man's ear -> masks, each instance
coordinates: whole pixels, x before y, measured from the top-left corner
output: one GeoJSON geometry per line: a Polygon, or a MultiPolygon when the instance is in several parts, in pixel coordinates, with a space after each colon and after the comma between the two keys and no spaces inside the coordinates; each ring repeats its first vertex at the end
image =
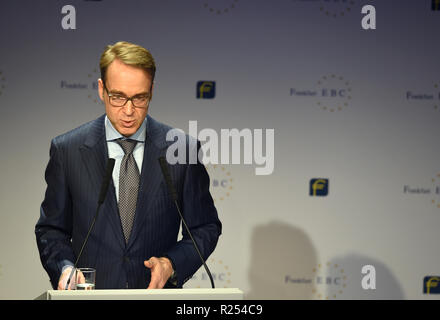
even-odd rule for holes
{"type": "Polygon", "coordinates": [[[150,101],[153,95],[154,83],[154,80],[151,85],[150,92],[150,101]]]}
{"type": "Polygon", "coordinates": [[[99,97],[104,103],[104,84],[102,80],[103,79],[98,79],[98,87],[99,97]]]}

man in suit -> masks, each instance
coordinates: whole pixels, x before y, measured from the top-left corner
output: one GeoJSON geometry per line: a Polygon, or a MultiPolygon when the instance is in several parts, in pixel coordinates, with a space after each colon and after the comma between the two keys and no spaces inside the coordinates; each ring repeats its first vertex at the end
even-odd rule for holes
{"type": "MultiPolygon", "coordinates": [[[[101,77],[99,81],[99,95],[105,105],[106,114],[52,140],[50,151],[50,158],[45,174],[47,189],[40,210],[40,217],[35,228],[36,238],[42,264],[50,278],[53,288],[64,289],[73,266],[96,210],[99,191],[108,157],[116,160],[109,189],[86,247],[78,263],[78,267],[91,267],[96,269],[96,289],[125,288],[148,288],[181,287],[198,269],[202,263],[185,229],[181,240],[177,241],[181,220],[167,189],[157,158],[165,156],[167,148],[174,142],[166,141],[166,134],[171,128],[155,120],[147,114],[153,91],[153,84],[156,67],[150,52],[144,48],[127,42],[119,42],[106,48],[100,59],[101,77]]],[[[191,164],[187,162],[169,166],[171,176],[178,194],[178,200],[184,217],[205,260],[213,252],[221,232],[221,225],[209,189],[209,177],[202,163],[191,164]]],[[[200,148],[200,143],[189,143],[190,137],[186,139],[187,155],[192,145],[200,148]]]]}

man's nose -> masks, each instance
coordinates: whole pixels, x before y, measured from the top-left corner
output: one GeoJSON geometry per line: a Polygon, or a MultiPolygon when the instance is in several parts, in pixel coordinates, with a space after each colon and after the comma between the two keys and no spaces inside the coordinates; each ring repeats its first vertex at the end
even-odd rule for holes
{"type": "Polygon", "coordinates": [[[129,100],[123,108],[124,108],[124,114],[125,112],[128,116],[129,115],[133,114],[135,106],[134,108],[134,106],[131,100],[129,100]]]}

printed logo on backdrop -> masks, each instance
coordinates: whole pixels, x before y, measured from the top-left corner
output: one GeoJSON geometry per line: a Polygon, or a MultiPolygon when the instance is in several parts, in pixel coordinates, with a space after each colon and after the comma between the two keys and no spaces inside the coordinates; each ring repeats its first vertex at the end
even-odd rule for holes
{"type": "Polygon", "coordinates": [[[309,195],[312,196],[327,196],[329,191],[329,179],[323,178],[314,178],[310,180],[309,191],[309,195]]]}
{"type": "Polygon", "coordinates": [[[411,102],[415,106],[421,106],[421,105],[425,106],[429,109],[433,109],[440,112],[440,83],[435,83],[429,87],[425,90],[416,90],[418,91],[410,90],[406,90],[406,99],[411,102]]]}
{"type": "Polygon", "coordinates": [[[292,285],[297,286],[307,286],[312,288],[311,291],[315,299],[336,299],[342,295],[347,286],[348,280],[347,276],[343,267],[330,261],[325,264],[326,265],[319,264],[312,269],[313,277],[309,278],[299,275],[285,275],[284,284],[290,286],[292,285]]]}
{"type": "Polygon", "coordinates": [[[92,101],[97,104],[103,104],[102,100],[99,98],[98,93],[98,83],[97,79],[100,78],[100,72],[97,71],[99,70],[95,68],[92,72],[87,75],[89,86],[90,88],[88,94],[88,98],[92,101]]]}
{"type": "Polygon", "coordinates": [[[227,199],[230,195],[233,189],[233,179],[231,176],[231,171],[227,170],[225,166],[219,165],[214,165],[210,164],[205,166],[210,177],[211,184],[210,185],[210,191],[213,198],[214,202],[223,201],[227,199]]]}
{"type": "Polygon", "coordinates": [[[423,294],[440,294],[440,276],[425,276],[423,280],[423,294]]]}
{"type": "Polygon", "coordinates": [[[6,78],[3,72],[4,71],[0,69],[0,97],[2,96],[6,87],[6,78]]]}
{"type": "MultiPolygon", "coordinates": [[[[215,258],[209,258],[206,262],[211,272],[216,287],[230,288],[231,284],[231,271],[228,265],[225,264],[223,260],[213,259],[215,258]]],[[[201,288],[210,287],[211,283],[208,275],[205,270],[203,266],[193,275],[190,281],[191,287],[201,288]]]]}
{"type": "Polygon", "coordinates": [[[85,76],[81,79],[75,80],[60,80],[60,88],[63,90],[77,90],[83,92],[87,97],[91,101],[96,104],[104,104],[101,100],[98,95],[98,83],[97,79],[101,77],[98,69],[95,68],[85,76]]]}
{"type": "Polygon", "coordinates": [[[440,209],[440,173],[431,179],[431,189],[432,191],[431,204],[437,208],[440,209]]]}
{"type": "Polygon", "coordinates": [[[203,8],[207,10],[209,13],[217,15],[227,14],[233,10],[239,2],[239,0],[224,0],[220,1],[216,0],[203,0],[203,8]]]}
{"type": "Polygon", "coordinates": [[[439,173],[432,177],[430,183],[426,183],[425,185],[404,185],[403,190],[404,194],[410,196],[419,197],[423,197],[430,202],[433,207],[440,210],[440,173],[439,173]]]}
{"type": "Polygon", "coordinates": [[[216,82],[214,81],[198,81],[196,87],[196,95],[197,99],[213,99],[215,98],[216,90],[216,82]]]}
{"type": "Polygon", "coordinates": [[[291,0],[292,2],[297,3],[310,3],[310,5],[316,6],[320,13],[328,17],[333,18],[340,18],[345,16],[351,13],[354,9],[355,1],[353,0],[291,0]]]}
{"type": "Polygon", "coordinates": [[[315,106],[320,110],[327,112],[337,112],[342,111],[348,108],[352,99],[352,90],[350,82],[341,75],[329,74],[331,75],[325,75],[318,79],[314,87],[305,88],[295,87],[290,89],[290,96],[294,98],[303,98],[310,99],[314,106],[315,106]]]}

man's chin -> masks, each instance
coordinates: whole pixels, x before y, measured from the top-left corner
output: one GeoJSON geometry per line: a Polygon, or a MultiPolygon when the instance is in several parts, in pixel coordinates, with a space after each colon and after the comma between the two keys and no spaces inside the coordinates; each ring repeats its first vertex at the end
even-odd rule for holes
{"type": "Polygon", "coordinates": [[[120,127],[119,129],[118,127],[118,132],[125,137],[128,137],[134,134],[137,130],[134,128],[130,128],[120,127]]]}

